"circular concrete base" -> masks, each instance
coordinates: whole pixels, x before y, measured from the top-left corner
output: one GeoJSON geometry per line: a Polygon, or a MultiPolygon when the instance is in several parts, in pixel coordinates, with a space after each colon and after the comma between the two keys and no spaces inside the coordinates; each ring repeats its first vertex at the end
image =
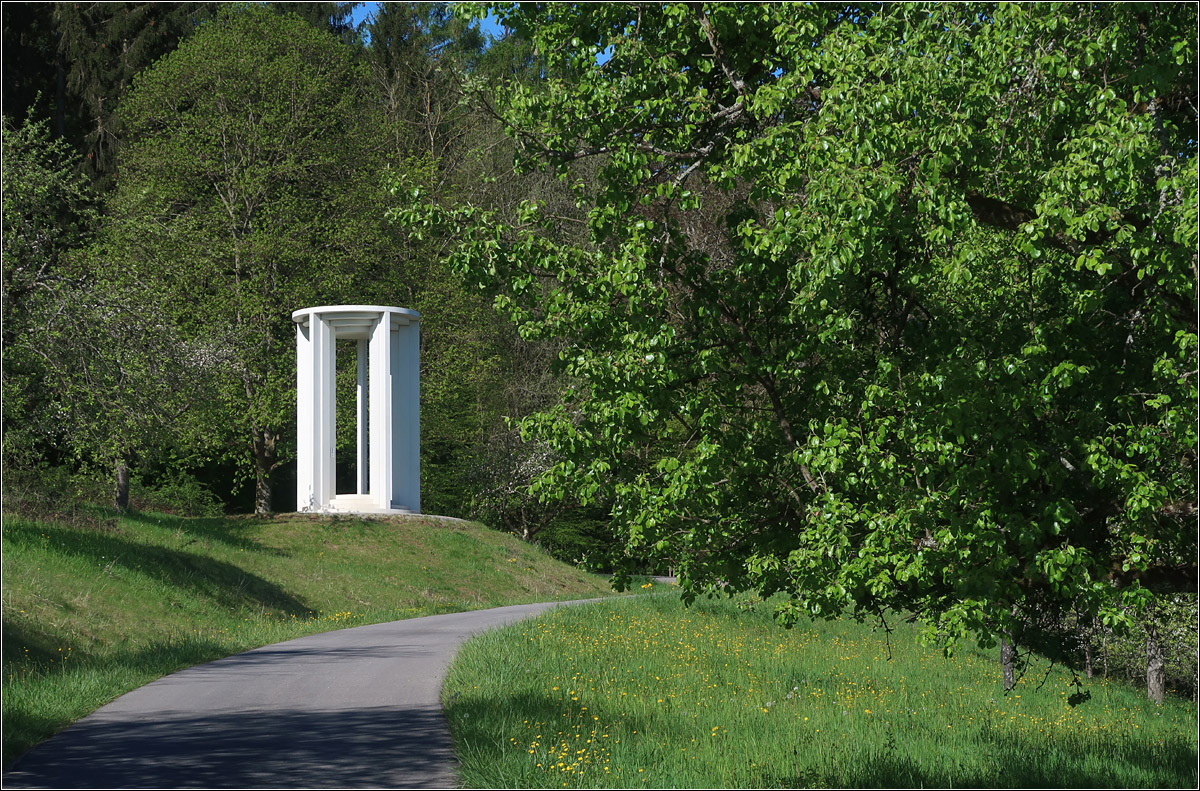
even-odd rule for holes
{"type": "Polygon", "coordinates": [[[382,508],[370,495],[354,494],[347,494],[333,496],[327,505],[306,511],[307,513],[330,514],[342,514],[365,515],[371,514],[386,515],[403,515],[412,514],[412,510],[397,508],[382,508]]]}

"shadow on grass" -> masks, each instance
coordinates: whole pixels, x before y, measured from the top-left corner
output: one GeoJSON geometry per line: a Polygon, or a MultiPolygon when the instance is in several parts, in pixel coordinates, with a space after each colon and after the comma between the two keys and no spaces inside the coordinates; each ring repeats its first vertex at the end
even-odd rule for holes
{"type": "Polygon", "coordinates": [[[61,661],[62,654],[46,646],[47,639],[43,633],[6,622],[4,628],[6,679],[10,693],[5,701],[3,737],[3,761],[5,766],[30,748],[66,727],[74,717],[107,701],[103,698],[92,700],[78,694],[65,705],[48,713],[44,709],[44,698],[22,689],[25,683],[39,684],[38,678],[48,671],[54,673],[53,683],[71,686],[73,682],[87,689],[86,676],[93,675],[123,679],[124,683],[107,682],[95,685],[98,689],[126,691],[154,679],[187,667],[221,658],[229,653],[229,646],[210,640],[198,639],[155,643],[140,649],[119,650],[105,656],[73,656],[65,669],[49,660],[61,661]],[[10,645],[32,647],[24,656],[20,648],[10,649],[10,645]],[[9,659],[10,650],[20,658],[9,659]],[[77,711],[70,710],[71,705],[83,707],[77,711]]]}
{"type": "MultiPolygon", "coordinates": [[[[19,678],[33,678],[50,673],[56,674],[95,671],[131,671],[154,678],[186,667],[226,656],[230,651],[229,645],[201,638],[157,641],[143,647],[118,649],[99,655],[73,651],[65,663],[56,636],[25,622],[18,622],[8,619],[3,625],[4,658],[6,682],[13,676],[19,678]]],[[[6,720],[5,731],[9,727],[6,720]]]]}
{"type": "Polygon", "coordinates": [[[4,788],[38,787],[77,788],[180,788],[447,787],[454,786],[454,760],[441,712],[435,707],[398,708],[380,707],[374,709],[328,712],[285,710],[249,714],[232,711],[198,715],[187,712],[162,712],[149,722],[130,715],[92,716],[31,751],[4,775],[4,788]]]}
{"type": "Polygon", "coordinates": [[[42,540],[53,541],[55,553],[85,558],[110,572],[120,569],[136,573],[198,596],[202,596],[227,609],[266,608],[298,616],[310,612],[305,603],[280,587],[233,564],[183,550],[155,546],[139,543],[116,533],[69,529],[49,524],[14,520],[4,528],[7,543],[35,543],[42,540]]]}
{"type": "Polygon", "coordinates": [[[1157,750],[1147,751],[1145,742],[1123,737],[1110,742],[1102,755],[1097,754],[1094,746],[1045,741],[1045,737],[978,734],[977,754],[986,756],[995,770],[963,766],[947,771],[931,772],[899,753],[877,753],[859,757],[846,754],[813,772],[764,772],[751,784],[766,788],[825,787],[869,788],[933,788],[937,787],[990,788],[1026,788],[1197,787],[1197,754],[1195,744],[1178,737],[1163,741],[1157,750]]]}
{"type": "Polygon", "coordinates": [[[224,517],[182,517],[135,511],[130,511],[123,515],[123,519],[139,524],[162,527],[177,530],[199,541],[214,541],[235,549],[242,549],[282,557],[289,555],[279,548],[265,547],[248,535],[255,526],[255,521],[243,519],[232,519],[224,517]]]}
{"type": "Polygon", "coordinates": [[[38,628],[28,621],[20,620],[20,614],[6,613],[2,628],[2,637],[3,661],[7,677],[16,667],[33,672],[42,672],[58,665],[62,657],[62,641],[54,634],[44,629],[38,628]]]}

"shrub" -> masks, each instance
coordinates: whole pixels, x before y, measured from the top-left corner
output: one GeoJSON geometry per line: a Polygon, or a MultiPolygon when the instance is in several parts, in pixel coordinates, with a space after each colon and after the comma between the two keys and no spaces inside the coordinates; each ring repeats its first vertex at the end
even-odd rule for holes
{"type": "Polygon", "coordinates": [[[181,472],[175,472],[157,481],[152,487],[139,480],[131,482],[131,505],[138,510],[148,510],[183,516],[208,517],[223,515],[224,508],[220,499],[192,475],[181,472]]]}

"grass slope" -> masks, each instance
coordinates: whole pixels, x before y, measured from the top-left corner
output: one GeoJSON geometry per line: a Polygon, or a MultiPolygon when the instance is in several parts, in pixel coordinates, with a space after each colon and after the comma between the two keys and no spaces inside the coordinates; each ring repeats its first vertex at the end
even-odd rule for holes
{"type": "Polygon", "coordinates": [[[611,593],[607,579],[565,565],[510,535],[469,523],[420,517],[381,520],[283,515],[268,519],[238,518],[193,519],[137,512],[118,520],[98,511],[74,524],[6,515],[3,524],[3,761],[5,766],[38,741],[125,692],[178,669],[270,643],[343,627],[440,613],[538,601],[592,597],[611,593]]]}
{"type": "Polygon", "coordinates": [[[1175,787],[1197,787],[1196,704],[1176,699],[1155,707],[1140,689],[1096,679],[1087,683],[1090,699],[1073,707],[1069,674],[1042,661],[1030,669],[1009,696],[1003,691],[997,651],[964,650],[951,659],[917,643],[915,630],[897,623],[888,644],[883,633],[850,621],[807,623],[785,631],[771,621],[765,606],[701,600],[688,610],[674,594],[608,601],[587,608],[566,608],[471,639],[459,653],[442,692],[466,787],[738,788],[773,787],[1175,787]]]}

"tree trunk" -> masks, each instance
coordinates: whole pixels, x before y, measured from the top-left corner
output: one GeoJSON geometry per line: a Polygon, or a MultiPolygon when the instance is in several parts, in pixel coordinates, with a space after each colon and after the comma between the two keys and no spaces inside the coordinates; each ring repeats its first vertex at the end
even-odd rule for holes
{"type": "Polygon", "coordinates": [[[115,483],[114,508],[123,513],[129,509],[130,482],[128,457],[120,456],[116,462],[115,471],[115,483]]]}
{"type": "Polygon", "coordinates": [[[1085,664],[1085,677],[1089,680],[1093,678],[1094,673],[1093,668],[1093,648],[1092,639],[1095,633],[1097,622],[1093,617],[1088,628],[1084,629],[1081,638],[1085,664]]]}
{"type": "Polygon", "coordinates": [[[1155,703],[1162,704],[1165,700],[1165,685],[1164,656],[1157,623],[1152,614],[1146,621],[1146,629],[1147,639],[1146,643],[1147,665],[1146,673],[1148,698],[1155,703]]]}
{"type": "Polygon", "coordinates": [[[1015,646],[1010,632],[1001,638],[1001,659],[1003,674],[1004,689],[1009,692],[1015,688],[1015,657],[1016,655],[1015,646]]]}
{"type": "Polygon", "coordinates": [[[271,513],[272,509],[272,491],[268,473],[264,475],[261,471],[256,471],[255,500],[255,515],[267,515],[271,513]]]}
{"type": "Polygon", "coordinates": [[[1105,633],[1102,638],[1101,648],[1102,650],[1103,674],[1104,679],[1107,680],[1109,675],[1108,662],[1107,637],[1107,633],[1105,633]]]}
{"type": "Polygon", "coordinates": [[[255,515],[266,515],[272,513],[272,497],[271,474],[275,466],[276,456],[276,444],[277,436],[268,430],[254,432],[252,442],[255,464],[255,515]]]}

